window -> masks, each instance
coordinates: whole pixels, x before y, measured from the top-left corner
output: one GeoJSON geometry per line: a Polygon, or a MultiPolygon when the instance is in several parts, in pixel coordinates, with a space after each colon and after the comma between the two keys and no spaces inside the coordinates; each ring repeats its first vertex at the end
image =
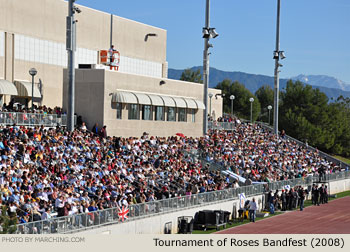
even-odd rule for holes
{"type": "Polygon", "coordinates": [[[122,119],[122,104],[121,103],[117,103],[116,105],[117,115],[117,119],[122,119]]]}
{"type": "Polygon", "coordinates": [[[176,121],[176,111],[174,107],[168,107],[167,120],[168,121],[176,121]]]}
{"type": "Polygon", "coordinates": [[[152,106],[148,105],[143,105],[142,110],[142,120],[152,120],[152,106]]]}
{"type": "Polygon", "coordinates": [[[139,119],[139,109],[138,104],[129,104],[128,119],[131,120],[135,120],[139,119]]]}
{"type": "Polygon", "coordinates": [[[164,119],[164,107],[158,106],[156,106],[155,109],[155,120],[158,121],[163,121],[164,119]]]}
{"type": "Polygon", "coordinates": [[[186,115],[187,117],[186,113],[186,109],[184,108],[178,108],[178,121],[181,122],[186,122],[186,115]]]}
{"type": "Polygon", "coordinates": [[[191,122],[194,123],[195,123],[195,118],[196,110],[195,109],[191,109],[191,122]]]}

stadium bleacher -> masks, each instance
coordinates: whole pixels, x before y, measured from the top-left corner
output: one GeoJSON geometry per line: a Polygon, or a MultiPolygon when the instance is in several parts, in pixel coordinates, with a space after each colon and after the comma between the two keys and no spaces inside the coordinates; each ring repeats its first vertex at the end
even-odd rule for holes
{"type": "Polygon", "coordinates": [[[123,138],[98,136],[86,130],[77,129],[71,133],[60,127],[55,128],[12,126],[0,126],[0,149],[1,153],[0,168],[0,207],[5,206],[9,216],[17,216],[18,224],[64,216],[70,216],[82,213],[90,213],[100,210],[177,197],[184,195],[188,196],[242,186],[318,175],[319,169],[328,174],[340,171],[340,167],[320,156],[317,151],[313,151],[283,137],[277,138],[270,132],[257,124],[242,123],[237,117],[230,120],[232,131],[210,130],[205,137],[197,138],[174,136],[166,138],[149,136],[146,132],[139,138],[123,138]],[[213,170],[208,168],[214,163],[220,169],[213,170]]]}

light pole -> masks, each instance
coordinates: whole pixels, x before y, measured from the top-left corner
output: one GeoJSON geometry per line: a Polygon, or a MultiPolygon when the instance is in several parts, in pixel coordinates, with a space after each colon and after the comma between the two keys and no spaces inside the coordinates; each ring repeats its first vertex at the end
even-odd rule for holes
{"type": "Polygon", "coordinates": [[[270,125],[271,124],[270,121],[270,112],[272,108],[271,104],[270,106],[269,104],[267,108],[268,108],[268,124],[270,125]]]}
{"type": "Polygon", "coordinates": [[[67,124],[67,128],[71,133],[74,129],[74,123],[75,101],[75,62],[76,40],[76,21],[74,17],[75,12],[79,13],[82,11],[74,5],[75,0],[69,0],[68,7],[68,15],[66,19],[66,48],[68,55],[68,103],[67,124]]]}
{"type": "MultiPolygon", "coordinates": [[[[222,97],[223,100],[225,96],[224,92],[223,94],[217,93],[216,95],[215,93],[215,98],[218,99],[218,96],[222,97]]],[[[221,117],[222,116],[224,112],[223,111],[224,110],[222,105],[222,113],[221,117]]],[[[222,104],[223,106],[223,103],[222,104]]]]}
{"type": "Polygon", "coordinates": [[[233,100],[236,98],[234,97],[236,96],[232,95],[229,97],[231,101],[231,117],[233,117],[233,100]]]}
{"type": "Polygon", "coordinates": [[[32,106],[31,108],[33,114],[34,111],[34,106],[33,104],[34,100],[33,102],[34,94],[34,77],[37,73],[37,70],[35,68],[31,68],[29,71],[29,73],[32,77],[32,91],[31,95],[32,99],[32,106]]]}
{"type": "Polygon", "coordinates": [[[202,30],[204,41],[203,63],[203,86],[204,90],[203,97],[203,102],[205,106],[203,113],[203,135],[207,134],[208,126],[208,95],[209,73],[209,52],[208,54],[209,49],[213,45],[209,44],[209,40],[210,38],[214,38],[218,36],[218,33],[216,33],[215,28],[211,28],[209,27],[210,19],[209,12],[210,14],[210,0],[206,0],[205,25],[205,26],[202,30]]]}
{"type": "Polygon", "coordinates": [[[211,103],[213,95],[212,93],[208,93],[210,94],[208,95],[210,99],[209,113],[210,117],[212,115],[211,112],[212,111],[211,107],[212,103],[211,103]]]}
{"type": "Polygon", "coordinates": [[[273,117],[274,123],[274,132],[278,137],[278,116],[279,96],[279,67],[283,67],[282,66],[279,62],[279,58],[283,59],[285,58],[284,51],[280,51],[279,39],[280,25],[280,0],[277,0],[277,15],[276,36],[276,50],[275,48],[273,59],[275,59],[274,80],[274,119],[273,117]]]}
{"type": "Polygon", "coordinates": [[[253,106],[254,98],[250,98],[249,101],[251,104],[250,119],[251,123],[253,123],[253,106]]]}

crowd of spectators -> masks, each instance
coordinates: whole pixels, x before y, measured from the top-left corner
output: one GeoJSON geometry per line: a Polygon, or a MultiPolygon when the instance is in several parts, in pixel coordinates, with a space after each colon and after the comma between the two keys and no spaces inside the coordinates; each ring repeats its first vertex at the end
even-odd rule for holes
{"type": "Polygon", "coordinates": [[[70,133],[59,127],[48,129],[41,127],[28,128],[14,126],[0,127],[0,149],[1,153],[0,162],[0,206],[6,205],[9,216],[18,216],[19,223],[23,223],[50,218],[54,214],[58,216],[65,216],[77,213],[91,212],[107,208],[146,202],[173,197],[225,189],[234,186],[217,172],[213,172],[201,167],[201,163],[184,154],[183,150],[197,146],[198,139],[174,136],[166,138],[156,137],[151,137],[145,132],[141,138],[128,138],[108,137],[104,135],[98,135],[86,130],[76,130],[70,133]]]}
{"type": "Polygon", "coordinates": [[[20,103],[14,101],[14,99],[12,99],[9,103],[9,104],[4,103],[0,108],[0,112],[12,112],[29,113],[48,114],[55,114],[60,115],[64,114],[62,108],[58,107],[51,108],[44,105],[35,105],[34,103],[33,112],[31,108],[32,107],[28,107],[20,103]]]}
{"type": "Polygon", "coordinates": [[[225,167],[235,173],[246,179],[247,184],[254,182],[270,182],[295,178],[307,177],[309,175],[321,175],[339,171],[340,167],[320,156],[318,151],[313,151],[304,146],[302,146],[293,141],[286,138],[284,133],[278,138],[267,129],[263,128],[258,124],[242,123],[239,119],[234,119],[230,121],[235,125],[232,129],[227,131],[213,130],[209,133],[205,139],[201,139],[199,144],[202,151],[202,155],[207,161],[216,163],[225,167]]]}
{"type": "Polygon", "coordinates": [[[320,166],[325,174],[337,171],[338,167],[322,158],[315,152],[309,150],[283,137],[277,139],[273,134],[257,125],[242,122],[235,118],[230,121],[236,126],[230,131],[211,130],[205,137],[198,138],[175,136],[165,138],[149,136],[146,132],[139,138],[134,137],[124,138],[107,136],[106,127],[102,127],[103,134],[95,124],[93,131],[88,131],[84,123],[73,132],[69,132],[60,127],[52,128],[37,127],[31,128],[12,126],[0,126],[0,207],[5,206],[9,216],[18,216],[18,223],[50,219],[53,215],[64,216],[95,211],[113,207],[119,207],[169,198],[226,189],[238,186],[238,182],[221,175],[219,171],[210,171],[207,166],[202,167],[201,161],[186,154],[190,150],[198,150],[207,161],[219,164],[246,179],[246,185],[256,181],[269,182],[317,174],[320,166]]]}

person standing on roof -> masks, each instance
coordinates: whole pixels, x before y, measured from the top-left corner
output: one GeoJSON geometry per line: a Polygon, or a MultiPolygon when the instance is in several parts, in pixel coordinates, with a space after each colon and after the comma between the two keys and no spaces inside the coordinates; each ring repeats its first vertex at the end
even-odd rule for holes
{"type": "Polygon", "coordinates": [[[112,60],[114,52],[117,50],[114,49],[114,45],[111,45],[110,49],[108,51],[110,58],[110,62],[114,61],[112,60]]]}
{"type": "Polygon", "coordinates": [[[115,61],[115,53],[118,52],[114,49],[114,45],[111,45],[111,47],[108,51],[110,59],[110,69],[111,71],[114,67],[114,70],[117,70],[117,65],[115,61]]]}

